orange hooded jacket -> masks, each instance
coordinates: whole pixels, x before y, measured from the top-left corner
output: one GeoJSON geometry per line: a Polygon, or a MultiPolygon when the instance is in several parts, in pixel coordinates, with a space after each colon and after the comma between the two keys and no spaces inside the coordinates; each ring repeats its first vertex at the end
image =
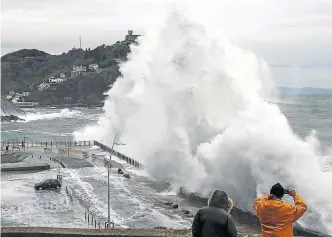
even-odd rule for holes
{"type": "Polygon", "coordinates": [[[298,196],[294,196],[295,206],[289,203],[285,203],[279,199],[275,198],[269,199],[269,194],[257,199],[254,204],[254,209],[260,221],[261,225],[262,237],[293,237],[293,227],[292,223],[296,222],[304,213],[307,209],[307,207],[303,200],[298,196]]]}

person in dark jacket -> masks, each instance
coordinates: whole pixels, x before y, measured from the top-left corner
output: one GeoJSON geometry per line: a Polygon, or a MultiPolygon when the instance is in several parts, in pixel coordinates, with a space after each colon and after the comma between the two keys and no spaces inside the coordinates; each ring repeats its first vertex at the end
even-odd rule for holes
{"type": "Polygon", "coordinates": [[[237,232],[235,224],[233,219],[231,215],[228,211],[230,207],[229,206],[229,200],[227,195],[224,191],[216,190],[213,194],[208,206],[201,209],[197,212],[192,225],[192,233],[193,237],[237,237],[237,232]]]}

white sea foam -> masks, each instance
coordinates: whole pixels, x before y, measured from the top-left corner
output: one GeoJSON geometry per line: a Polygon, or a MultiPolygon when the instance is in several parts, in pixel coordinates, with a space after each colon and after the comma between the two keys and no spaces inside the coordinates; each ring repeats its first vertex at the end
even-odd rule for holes
{"type": "Polygon", "coordinates": [[[82,113],[80,111],[76,110],[71,110],[67,108],[64,108],[66,109],[62,109],[60,112],[48,113],[44,113],[40,112],[36,113],[28,113],[23,117],[22,117],[25,121],[23,122],[28,122],[38,120],[50,120],[58,118],[74,118],[80,116],[82,113]]]}

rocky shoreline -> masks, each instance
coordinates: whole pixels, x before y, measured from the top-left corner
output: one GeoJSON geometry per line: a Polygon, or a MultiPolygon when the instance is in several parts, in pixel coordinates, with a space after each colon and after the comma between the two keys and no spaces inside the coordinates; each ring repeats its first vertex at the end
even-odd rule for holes
{"type": "Polygon", "coordinates": [[[18,116],[23,116],[26,114],[25,111],[24,111],[13,104],[12,102],[1,96],[1,121],[2,123],[7,122],[19,121],[23,121],[25,120],[21,118],[18,116]]]}
{"type": "Polygon", "coordinates": [[[10,122],[21,121],[25,121],[24,119],[17,117],[19,116],[13,115],[8,115],[4,116],[1,116],[1,122],[10,122]]]}

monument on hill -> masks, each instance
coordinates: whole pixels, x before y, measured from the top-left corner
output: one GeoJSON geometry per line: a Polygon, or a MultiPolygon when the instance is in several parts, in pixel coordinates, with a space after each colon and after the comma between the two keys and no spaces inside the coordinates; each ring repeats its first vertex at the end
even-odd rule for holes
{"type": "Polygon", "coordinates": [[[135,42],[138,37],[142,35],[135,35],[133,34],[133,30],[128,30],[128,33],[125,37],[125,41],[130,42],[135,42]]]}

